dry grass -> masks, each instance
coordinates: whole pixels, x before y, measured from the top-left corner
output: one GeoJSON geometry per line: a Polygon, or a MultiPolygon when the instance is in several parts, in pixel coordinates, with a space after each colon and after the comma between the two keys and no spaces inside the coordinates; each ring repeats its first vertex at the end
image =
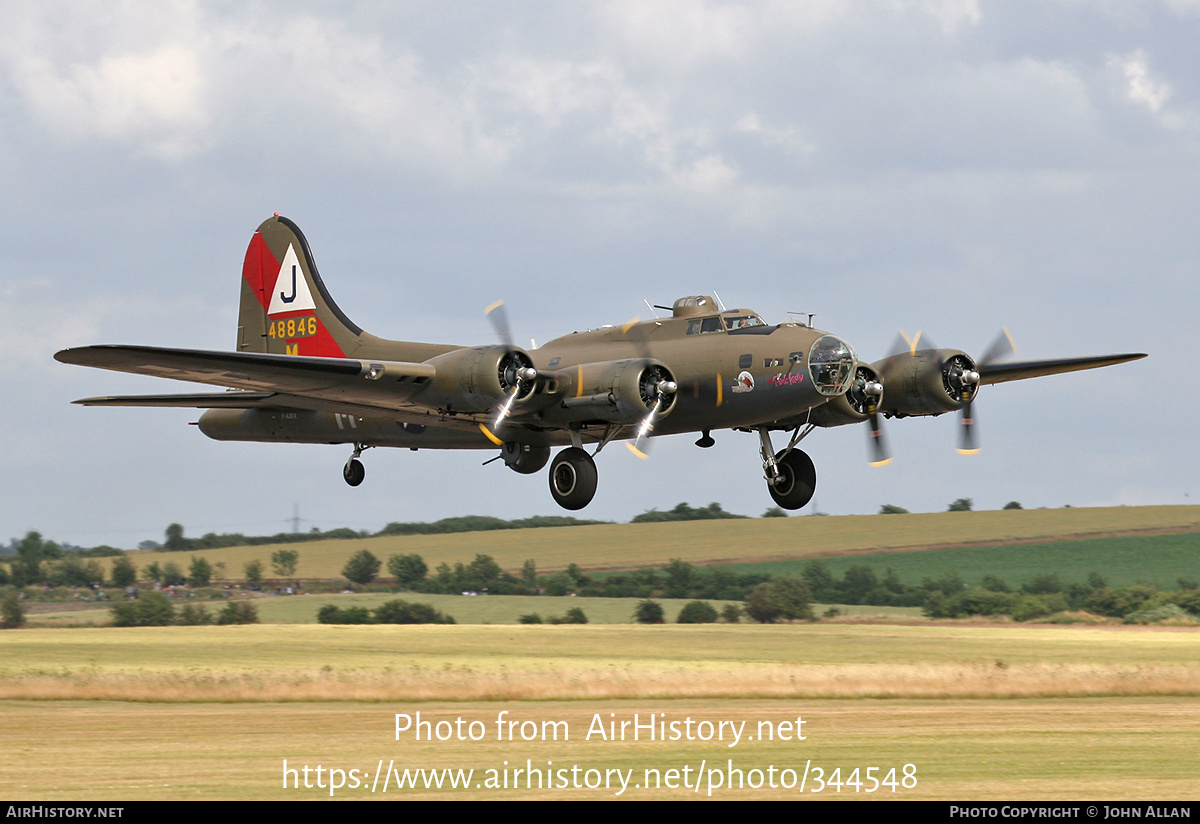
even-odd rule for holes
{"type": "Polygon", "coordinates": [[[282,672],[182,673],[101,673],[85,671],[50,673],[15,673],[0,677],[0,700],[73,700],[153,702],[465,701],[560,700],[652,698],[1047,698],[1157,696],[1200,696],[1200,666],[1091,664],[971,664],[801,665],[797,664],[679,665],[585,668],[549,665],[525,669],[453,667],[425,668],[418,665],[399,671],[305,669],[282,672]]]}

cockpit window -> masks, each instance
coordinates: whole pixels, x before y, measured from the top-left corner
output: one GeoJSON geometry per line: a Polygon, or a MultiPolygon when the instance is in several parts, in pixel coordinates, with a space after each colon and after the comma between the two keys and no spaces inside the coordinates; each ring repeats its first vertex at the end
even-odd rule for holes
{"type": "Polygon", "coordinates": [[[756,315],[750,315],[746,316],[737,316],[724,319],[729,330],[765,325],[763,321],[756,315]]]}
{"type": "Polygon", "coordinates": [[[713,317],[691,319],[688,323],[687,334],[690,335],[724,331],[720,318],[713,317]]]}

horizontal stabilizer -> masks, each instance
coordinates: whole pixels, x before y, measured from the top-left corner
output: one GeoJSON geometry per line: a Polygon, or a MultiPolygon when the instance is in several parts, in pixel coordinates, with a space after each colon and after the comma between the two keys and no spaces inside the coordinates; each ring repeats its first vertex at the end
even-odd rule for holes
{"type": "Polygon", "coordinates": [[[980,384],[993,384],[1042,376],[1097,368],[1126,362],[1147,357],[1146,353],[1132,353],[1097,356],[984,364],[979,364],[980,384]]]}
{"type": "Polygon", "coordinates": [[[79,399],[72,403],[85,406],[155,407],[210,408],[246,408],[269,407],[280,405],[279,396],[272,392],[223,392],[211,393],[111,396],[79,399]]]}

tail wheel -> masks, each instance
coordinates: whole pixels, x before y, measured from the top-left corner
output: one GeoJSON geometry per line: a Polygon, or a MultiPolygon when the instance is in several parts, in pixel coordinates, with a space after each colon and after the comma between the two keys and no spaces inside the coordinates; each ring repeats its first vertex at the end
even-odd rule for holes
{"type": "Polygon", "coordinates": [[[768,483],[768,489],[773,500],[783,509],[798,510],[807,504],[812,498],[815,492],[816,480],[816,470],[811,458],[802,450],[794,449],[790,452],[780,452],[775,456],[780,474],[775,483],[768,483]]]}
{"type": "Polygon", "coordinates": [[[587,506],[593,498],[596,491],[598,478],[596,466],[592,458],[582,448],[570,447],[559,453],[552,462],[549,474],[549,486],[554,499],[562,508],[570,510],[578,510],[587,506]]]}
{"type": "Polygon", "coordinates": [[[351,457],[345,465],[343,471],[343,476],[347,484],[355,488],[362,483],[365,477],[365,468],[361,462],[351,457]]]}

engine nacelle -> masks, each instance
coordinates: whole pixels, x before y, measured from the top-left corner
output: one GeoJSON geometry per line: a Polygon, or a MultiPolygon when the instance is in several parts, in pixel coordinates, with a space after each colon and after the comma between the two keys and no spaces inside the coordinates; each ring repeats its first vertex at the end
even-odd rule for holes
{"type": "Polygon", "coordinates": [[[823,428],[858,423],[868,420],[871,414],[880,410],[884,389],[880,375],[873,367],[863,364],[859,364],[849,388],[845,393],[820,406],[813,408],[807,421],[823,428]]]}
{"type": "Polygon", "coordinates": [[[519,392],[515,401],[518,405],[534,393],[536,380],[520,380],[520,371],[534,368],[530,357],[521,349],[495,345],[454,350],[427,360],[437,369],[436,374],[427,390],[419,396],[422,404],[452,412],[470,414],[488,412],[507,402],[513,391],[519,392]]]}
{"type": "Polygon", "coordinates": [[[938,349],[895,355],[872,364],[880,375],[885,389],[885,397],[880,409],[888,416],[900,417],[937,415],[960,409],[977,391],[980,377],[974,361],[962,351],[954,349],[938,349]]]}
{"type": "Polygon", "coordinates": [[[620,424],[633,424],[642,420],[654,404],[658,403],[656,417],[661,418],[674,408],[677,388],[672,375],[665,365],[655,359],[634,359],[583,364],[558,373],[560,391],[565,390],[562,405],[568,413],[568,419],[582,422],[596,420],[620,424]]]}

